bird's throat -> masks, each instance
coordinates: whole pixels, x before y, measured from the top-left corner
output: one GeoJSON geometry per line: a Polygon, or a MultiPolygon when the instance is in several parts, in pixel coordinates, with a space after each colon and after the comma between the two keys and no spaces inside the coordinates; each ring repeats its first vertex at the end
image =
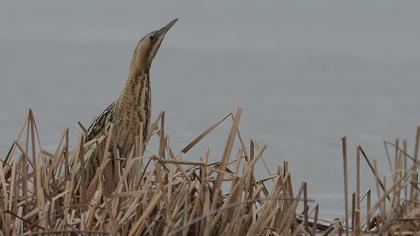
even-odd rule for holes
{"type": "Polygon", "coordinates": [[[146,72],[137,74],[136,76],[130,76],[127,81],[125,86],[116,104],[115,116],[115,120],[117,127],[121,127],[121,129],[133,133],[131,134],[117,134],[119,136],[129,140],[119,140],[122,142],[133,143],[135,135],[137,135],[140,130],[140,124],[142,124],[143,134],[142,133],[144,139],[145,137],[150,119],[151,109],[151,95],[149,74],[146,72]]]}

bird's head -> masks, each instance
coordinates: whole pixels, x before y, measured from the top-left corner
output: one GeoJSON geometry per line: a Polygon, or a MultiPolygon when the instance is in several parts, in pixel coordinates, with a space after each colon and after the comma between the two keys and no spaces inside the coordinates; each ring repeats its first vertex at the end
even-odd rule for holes
{"type": "Polygon", "coordinates": [[[135,49],[130,70],[131,72],[136,74],[140,72],[141,73],[149,69],[154,58],[166,34],[169,30],[176,22],[179,19],[174,19],[162,28],[158,30],[152,32],[143,37],[138,43],[135,49]]]}

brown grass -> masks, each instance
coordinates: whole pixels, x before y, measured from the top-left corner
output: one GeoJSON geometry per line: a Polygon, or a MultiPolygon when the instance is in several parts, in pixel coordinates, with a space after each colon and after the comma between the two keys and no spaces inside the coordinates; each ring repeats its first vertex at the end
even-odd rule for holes
{"type": "MultiPolygon", "coordinates": [[[[43,150],[40,145],[36,123],[31,110],[16,140],[0,164],[0,221],[1,235],[214,235],[314,235],[319,232],[327,236],[345,232],[349,234],[410,234],[420,230],[420,209],[417,167],[420,128],[418,129],[415,148],[413,157],[408,154],[406,141],[401,147],[398,141],[394,144],[393,180],[385,182],[380,176],[374,161],[369,160],[362,147],[357,146],[356,192],[352,193],[350,207],[345,196],[346,214],[340,221],[328,222],[319,218],[320,207],[308,198],[308,185],[304,182],[296,193],[293,189],[291,174],[286,161],[273,172],[264,160],[265,146],[261,146],[254,140],[246,141],[241,135],[239,124],[242,109],[238,109],[234,114],[229,114],[212,125],[177,153],[170,146],[165,129],[165,112],[161,113],[151,125],[146,140],[138,138],[129,157],[120,157],[114,146],[115,135],[112,125],[108,134],[88,143],[82,143],[82,136],[77,147],[69,149],[68,129],[64,132],[54,153],[43,150]],[[189,157],[187,153],[222,123],[230,121],[231,125],[220,161],[209,164],[209,150],[205,150],[201,157],[189,157]],[[372,202],[372,190],[360,191],[360,166],[363,159],[370,168],[377,184],[378,201],[372,202]],[[99,153],[101,164],[90,184],[85,181],[86,169],[90,168],[89,159],[94,151],[99,153]],[[259,162],[267,169],[267,177],[257,180],[254,173],[255,164],[259,162]],[[147,143],[153,138],[159,145],[158,153],[142,150],[143,142],[147,143]],[[241,147],[234,151],[235,144],[241,147]],[[303,209],[301,213],[297,212],[298,207],[303,209]]],[[[345,193],[349,193],[347,166],[347,143],[343,137],[344,183],[345,193]]]]}

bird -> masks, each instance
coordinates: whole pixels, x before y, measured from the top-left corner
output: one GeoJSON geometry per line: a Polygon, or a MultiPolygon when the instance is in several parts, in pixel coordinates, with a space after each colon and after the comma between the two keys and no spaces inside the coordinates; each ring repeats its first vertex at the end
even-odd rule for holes
{"type": "MultiPolygon", "coordinates": [[[[141,135],[144,141],[147,134],[147,129],[150,122],[151,114],[151,98],[150,75],[150,70],[152,62],[156,55],[166,34],[177,21],[178,17],[160,29],[153,31],[140,39],[135,48],[131,62],[126,83],[118,99],[109,105],[93,122],[86,131],[84,139],[85,143],[88,142],[105,134],[111,122],[114,126],[114,131],[116,131],[117,145],[121,158],[127,158],[134,144],[136,135],[141,135]],[[143,134],[137,134],[142,124],[143,134]]],[[[99,163],[96,163],[95,168],[99,167],[99,163]]]]}

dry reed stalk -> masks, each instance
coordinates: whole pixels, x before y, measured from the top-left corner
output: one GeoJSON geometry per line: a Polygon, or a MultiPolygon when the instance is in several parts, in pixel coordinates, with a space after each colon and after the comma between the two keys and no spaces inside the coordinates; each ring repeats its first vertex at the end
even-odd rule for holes
{"type": "Polygon", "coordinates": [[[349,236],[349,229],[348,210],[348,183],[347,164],[347,146],[346,137],[343,137],[342,140],[342,151],[343,165],[344,185],[345,211],[345,226],[346,236],[349,236]]]}

